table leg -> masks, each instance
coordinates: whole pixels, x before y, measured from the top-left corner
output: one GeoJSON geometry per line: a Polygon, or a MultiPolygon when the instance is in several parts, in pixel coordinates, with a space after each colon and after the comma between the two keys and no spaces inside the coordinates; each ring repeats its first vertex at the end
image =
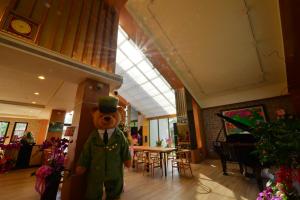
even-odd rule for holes
{"type": "Polygon", "coordinates": [[[167,177],[167,157],[165,152],[164,154],[164,165],[165,177],[167,177]]]}
{"type": "Polygon", "coordinates": [[[133,151],[132,165],[132,168],[135,168],[135,162],[134,158],[135,158],[136,151],[133,151]]]}

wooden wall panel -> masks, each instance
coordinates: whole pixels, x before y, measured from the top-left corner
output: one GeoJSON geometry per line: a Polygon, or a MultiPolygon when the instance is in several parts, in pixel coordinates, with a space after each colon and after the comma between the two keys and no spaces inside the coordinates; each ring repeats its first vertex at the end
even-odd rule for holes
{"type": "Polygon", "coordinates": [[[62,46],[64,35],[65,33],[68,20],[68,17],[70,12],[71,6],[68,6],[71,4],[71,0],[61,0],[59,7],[59,10],[57,11],[59,16],[59,20],[55,31],[55,37],[54,35],[55,40],[52,42],[51,49],[54,51],[60,52],[62,46]]]}
{"type": "Polygon", "coordinates": [[[107,19],[104,23],[104,27],[105,27],[103,31],[103,43],[101,47],[101,63],[100,68],[106,71],[107,71],[108,67],[109,51],[110,45],[109,47],[110,42],[110,38],[108,37],[110,33],[110,27],[107,25],[112,23],[111,22],[110,10],[107,4],[104,5],[105,17],[107,19]]]}
{"type": "Polygon", "coordinates": [[[38,42],[38,44],[46,48],[51,49],[54,39],[57,26],[60,19],[60,17],[57,12],[58,8],[59,8],[60,2],[59,0],[53,0],[53,1],[50,8],[49,7],[48,15],[45,21],[42,26],[42,31],[41,29],[40,36],[38,42]]]}
{"type": "Polygon", "coordinates": [[[93,0],[92,8],[91,9],[91,13],[89,21],[88,29],[85,42],[85,46],[83,54],[83,62],[88,64],[92,63],[92,59],[94,47],[95,38],[97,29],[98,21],[99,14],[100,2],[96,0],[93,0]]]}
{"type": "Polygon", "coordinates": [[[101,53],[101,47],[103,43],[104,37],[103,39],[104,25],[104,21],[100,19],[104,19],[105,17],[104,2],[101,2],[100,7],[100,11],[98,14],[98,19],[96,32],[95,36],[95,40],[93,50],[93,54],[92,65],[95,66],[100,66],[101,53]]]}
{"type": "MultiPolygon", "coordinates": [[[[109,64],[110,68],[108,69],[112,70],[108,72],[115,73],[115,69],[116,65],[115,61],[116,59],[117,39],[118,29],[114,28],[112,28],[111,31],[111,38],[110,51],[109,64]]],[[[112,22],[113,26],[111,27],[118,27],[119,21],[119,16],[116,10],[115,9],[112,13],[113,17],[112,18],[112,22]]]]}
{"type": "Polygon", "coordinates": [[[47,13],[48,9],[45,4],[45,1],[37,0],[36,4],[32,12],[31,17],[34,21],[38,22],[42,22],[42,20],[45,14],[47,13]]]}
{"type": "Polygon", "coordinates": [[[8,5],[9,7],[10,0],[1,0],[0,3],[0,19],[1,19],[5,12],[5,10],[7,7],[8,5]]]}
{"type": "Polygon", "coordinates": [[[23,1],[19,0],[17,3],[16,8],[17,9],[15,9],[17,13],[21,14],[21,15],[26,17],[30,17],[31,14],[34,8],[36,1],[37,0],[31,0],[23,1]]]}
{"type": "MultiPolygon", "coordinates": [[[[35,43],[41,46],[65,55],[94,67],[100,68],[108,72],[114,73],[115,65],[118,23],[120,5],[124,5],[126,0],[119,1],[101,0],[15,0],[11,0],[9,6],[6,5],[9,0],[5,0],[0,5],[0,14],[6,7],[6,11],[2,20],[10,14],[14,13],[23,17],[30,22],[35,22],[39,26],[35,30],[34,36],[26,39],[35,43]]],[[[1,29],[7,33],[10,33],[4,25],[1,25],[1,29]]],[[[20,36],[19,39],[23,38],[26,36],[20,36]]],[[[15,32],[13,35],[16,36],[15,32]]]]}
{"type": "Polygon", "coordinates": [[[73,48],[73,54],[72,56],[73,58],[81,61],[83,57],[83,53],[85,45],[85,40],[87,33],[89,22],[90,14],[92,13],[90,12],[92,5],[92,1],[94,0],[84,0],[83,3],[80,15],[79,24],[80,29],[79,27],[77,30],[73,48]]]}
{"type": "Polygon", "coordinates": [[[82,0],[72,0],[71,3],[71,7],[68,18],[68,22],[64,33],[64,37],[61,50],[61,53],[70,57],[72,57],[73,46],[74,44],[76,33],[78,28],[81,28],[77,25],[79,25],[79,20],[82,3],[82,0]]]}

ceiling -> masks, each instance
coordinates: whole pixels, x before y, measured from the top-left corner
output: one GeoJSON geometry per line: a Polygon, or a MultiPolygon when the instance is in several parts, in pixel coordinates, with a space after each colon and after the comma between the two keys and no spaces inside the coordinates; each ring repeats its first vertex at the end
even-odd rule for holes
{"type": "Polygon", "coordinates": [[[184,1],[180,0],[129,0],[126,6],[135,19],[151,40],[150,43],[154,43],[169,64],[172,69],[181,80],[189,91],[194,97],[201,107],[209,107],[252,100],[287,94],[287,88],[279,10],[278,0],[272,0],[188,0],[184,1]]]}
{"type": "Polygon", "coordinates": [[[7,37],[4,35],[0,34],[0,92],[0,116],[5,117],[31,118],[44,119],[49,119],[52,109],[60,109],[68,111],[73,111],[76,92],[78,84],[87,78],[89,78],[110,84],[112,90],[121,85],[122,79],[119,75],[107,75],[106,77],[104,72],[95,70],[85,70],[85,67],[91,68],[80,64],[59,55],[50,52],[44,49],[29,45],[7,37]],[[45,76],[45,81],[37,78],[41,75],[45,76]],[[36,91],[40,94],[35,95],[36,91]]]}

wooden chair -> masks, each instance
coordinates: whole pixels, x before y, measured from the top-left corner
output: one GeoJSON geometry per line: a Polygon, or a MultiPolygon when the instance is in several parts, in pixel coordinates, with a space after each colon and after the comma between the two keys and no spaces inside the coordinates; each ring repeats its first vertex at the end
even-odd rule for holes
{"type": "Polygon", "coordinates": [[[144,176],[145,171],[147,172],[149,171],[153,177],[154,175],[154,169],[156,168],[160,168],[161,170],[161,176],[163,176],[162,160],[160,159],[162,159],[159,154],[160,153],[149,153],[147,159],[145,160],[143,174],[144,176]]]}
{"type": "Polygon", "coordinates": [[[172,177],[173,179],[174,169],[175,168],[177,168],[179,173],[185,175],[186,169],[189,169],[190,171],[191,176],[193,177],[193,176],[190,159],[190,152],[191,151],[187,150],[176,151],[176,156],[177,158],[172,160],[171,162],[172,164],[172,177]]]}
{"type": "Polygon", "coordinates": [[[142,151],[137,151],[134,153],[133,160],[134,163],[133,164],[136,169],[137,172],[139,168],[139,166],[144,164],[146,159],[146,152],[142,151]]]}

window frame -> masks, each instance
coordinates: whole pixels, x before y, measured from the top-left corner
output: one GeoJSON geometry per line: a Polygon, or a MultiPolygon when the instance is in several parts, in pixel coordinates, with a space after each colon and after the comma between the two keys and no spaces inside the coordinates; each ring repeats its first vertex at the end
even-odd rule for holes
{"type": "Polygon", "coordinates": [[[12,142],[16,142],[18,141],[14,141],[12,140],[15,134],[15,131],[17,124],[26,124],[26,126],[24,132],[27,130],[28,126],[28,122],[15,122],[14,125],[10,139],[10,144],[12,142]]]}
{"type": "Polygon", "coordinates": [[[5,142],[7,136],[8,128],[9,130],[10,121],[0,121],[0,124],[2,122],[7,123],[7,126],[5,132],[3,136],[4,140],[3,138],[3,142],[2,143],[0,139],[0,144],[6,143],[5,142]]]}

